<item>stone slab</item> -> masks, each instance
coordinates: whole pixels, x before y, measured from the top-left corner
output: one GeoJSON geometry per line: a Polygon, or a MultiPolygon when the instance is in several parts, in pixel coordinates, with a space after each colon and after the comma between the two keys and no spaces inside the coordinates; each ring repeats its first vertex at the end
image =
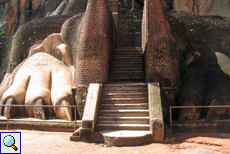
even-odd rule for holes
{"type": "Polygon", "coordinates": [[[89,86],[88,92],[87,96],[86,101],[84,112],[82,120],[82,127],[85,128],[92,128],[94,129],[96,121],[97,112],[101,93],[102,84],[98,83],[91,83],[89,86]]]}
{"type": "Polygon", "coordinates": [[[150,130],[153,136],[153,139],[154,141],[163,142],[164,138],[164,130],[163,113],[161,100],[160,89],[159,83],[149,83],[148,85],[149,101],[149,108],[150,126],[150,130]]]}

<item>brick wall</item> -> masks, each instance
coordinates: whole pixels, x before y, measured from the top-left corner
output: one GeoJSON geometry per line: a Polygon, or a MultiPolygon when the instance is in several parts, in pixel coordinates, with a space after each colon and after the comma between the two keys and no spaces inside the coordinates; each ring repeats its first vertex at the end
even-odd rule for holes
{"type": "Polygon", "coordinates": [[[170,31],[170,27],[164,15],[161,4],[160,0],[146,0],[144,7],[144,13],[142,27],[142,46],[144,50],[145,54],[145,67],[146,81],[149,82],[157,81],[163,86],[169,87],[174,86],[177,82],[179,74],[177,59],[177,54],[173,47],[173,38],[170,31]]]}
{"type": "Polygon", "coordinates": [[[110,8],[109,0],[88,0],[87,8],[84,17],[82,21],[82,26],[80,40],[77,52],[76,67],[75,77],[74,84],[77,85],[87,85],[90,83],[106,83],[108,80],[109,68],[109,64],[112,54],[113,48],[115,45],[115,30],[116,30],[112,15],[110,8]]]}
{"type": "Polygon", "coordinates": [[[114,21],[114,22],[118,28],[118,23],[119,25],[118,20],[118,0],[110,0],[110,4],[113,17],[114,21]]]}

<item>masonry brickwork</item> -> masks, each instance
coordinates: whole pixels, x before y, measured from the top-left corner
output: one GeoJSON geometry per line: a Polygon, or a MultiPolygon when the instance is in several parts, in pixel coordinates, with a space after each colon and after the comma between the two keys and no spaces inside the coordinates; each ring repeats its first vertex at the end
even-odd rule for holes
{"type": "Polygon", "coordinates": [[[75,85],[87,85],[90,83],[105,83],[108,81],[109,67],[112,56],[112,52],[114,48],[115,44],[116,28],[113,19],[109,1],[107,0],[89,0],[87,6],[86,12],[84,16],[82,27],[81,35],[81,39],[78,48],[76,64],[77,64],[75,75],[75,85]]]}
{"type": "Polygon", "coordinates": [[[167,86],[169,87],[174,86],[177,82],[179,74],[178,64],[177,59],[177,54],[176,50],[173,50],[173,38],[171,34],[170,27],[165,17],[163,12],[162,7],[160,0],[145,0],[144,11],[142,27],[142,46],[144,50],[145,54],[145,69],[146,81],[149,82],[157,81],[163,86],[167,86]]]}

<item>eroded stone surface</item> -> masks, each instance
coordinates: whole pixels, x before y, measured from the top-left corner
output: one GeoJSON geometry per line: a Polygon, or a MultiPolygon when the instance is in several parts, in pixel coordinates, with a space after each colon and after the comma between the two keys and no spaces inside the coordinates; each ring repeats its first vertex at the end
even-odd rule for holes
{"type": "Polygon", "coordinates": [[[18,27],[23,24],[33,20],[51,15],[60,4],[61,6],[61,2],[66,0],[57,0],[53,1],[49,0],[48,1],[38,0],[31,0],[33,1],[23,0],[19,1],[15,0],[11,0],[3,1],[4,0],[0,1],[0,15],[1,21],[6,22],[5,29],[6,27],[6,35],[10,35],[17,30],[18,27]]]}
{"type": "Polygon", "coordinates": [[[228,0],[220,0],[222,1],[214,0],[174,0],[174,9],[179,12],[183,13],[183,12],[188,14],[195,15],[217,15],[225,17],[230,17],[229,12],[230,1],[228,0]]]}
{"type": "MultiPolygon", "coordinates": [[[[229,77],[227,73],[225,73],[229,71],[229,63],[230,58],[223,54],[217,52],[215,53],[210,53],[202,56],[193,62],[188,68],[189,74],[184,84],[184,86],[178,98],[178,103],[183,106],[194,106],[225,105],[230,105],[229,101],[230,99],[229,90],[230,92],[230,81],[229,77]]],[[[199,118],[204,118],[208,121],[213,120],[217,120],[226,119],[230,118],[229,113],[229,109],[225,108],[219,109],[215,109],[211,108],[203,110],[204,109],[180,109],[178,116],[179,121],[196,120],[201,119],[199,118]]]]}

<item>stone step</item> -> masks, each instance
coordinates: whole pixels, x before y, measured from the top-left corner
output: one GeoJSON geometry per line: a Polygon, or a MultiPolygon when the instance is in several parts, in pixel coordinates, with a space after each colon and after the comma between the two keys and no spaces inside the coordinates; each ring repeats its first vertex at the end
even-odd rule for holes
{"type": "Polygon", "coordinates": [[[122,53],[124,54],[119,53],[118,54],[114,54],[113,59],[144,59],[143,55],[141,53],[127,54],[122,53]]]}
{"type": "Polygon", "coordinates": [[[138,71],[133,70],[127,71],[118,71],[114,70],[109,73],[111,74],[115,74],[119,75],[126,74],[135,75],[142,74],[140,75],[144,74],[144,71],[140,71],[136,70],[138,71]]]}
{"type": "Polygon", "coordinates": [[[109,88],[105,88],[101,91],[104,92],[118,92],[116,93],[124,92],[128,93],[139,92],[148,92],[147,88],[143,87],[142,87],[135,89],[131,87],[107,87],[109,88]]]}
{"type": "Polygon", "coordinates": [[[113,60],[117,61],[124,60],[143,60],[143,59],[142,55],[138,56],[139,55],[135,56],[134,55],[130,56],[132,55],[120,56],[115,55],[113,59],[113,60]]]}
{"type": "Polygon", "coordinates": [[[122,73],[124,74],[115,73],[111,72],[110,77],[111,78],[135,78],[133,79],[138,78],[144,78],[144,74],[142,73],[134,73],[136,74],[128,73],[122,73]]]}
{"type": "Polygon", "coordinates": [[[114,81],[119,82],[143,82],[144,80],[144,78],[140,76],[141,77],[134,77],[136,76],[130,77],[120,77],[112,76],[114,77],[110,77],[110,81],[112,82],[116,82],[114,81]]]}
{"type": "Polygon", "coordinates": [[[143,58],[141,57],[132,57],[128,56],[130,57],[117,57],[116,59],[116,57],[112,60],[115,62],[119,62],[122,61],[120,62],[125,61],[143,61],[143,58]]]}
{"type": "Polygon", "coordinates": [[[134,64],[136,65],[128,64],[117,64],[110,66],[113,68],[110,70],[122,69],[124,69],[135,70],[136,68],[141,69],[139,68],[143,69],[144,69],[144,68],[143,64],[136,64],[138,65],[134,64]]]}
{"type": "Polygon", "coordinates": [[[112,98],[137,98],[144,97],[148,97],[148,93],[146,92],[144,92],[140,93],[142,92],[137,93],[139,92],[133,93],[120,93],[108,92],[104,92],[103,94],[102,92],[102,97],[105,98],[109,98],[107,97],[112,98]]]}
{"type": "Polygon", "coordinates": [[[142,50],[138,51],[132,50],[134,51],[129,50],[131,51],[120,50],[116,50],[115,49],[114,54],[143,54],[142,50]]]}
{"type": "Polygon", "coordinates": [[[143,78],[144,78],[144,75],[142,74],[110,74],[110,78],[122,78],[127,79],[131,78],[135,79],[138,78],[136,79],[143,78]]]}
{"type": "Polygon", "coordinates": [[[102,98],[101,101],[103,103],[137,103],[148,102],[148,97],[143,97],[145,98],[102,98]]]}
{"type": "Polygon", "coordinates": [[[110,79],[110,82],[115,82],[113,83],[122,82],[142,82],[145,80],[143,79],[134,79],[130,78],[128,79],[124,79],[120,78],[122,79],[110,79]]]}
{"type": "Polygon", "coordinates": [[[133,146],[142,145],[147,143],[151,143],[153,142],[153,138],[151,132],[147,130],[148,131],[129,130],[105,130],[107,131],[103,131],[99,132],[103,135],[103,139],[106,144],[112,146],[133,146]]]}
{"type": "Polygon", "coordinates": [[[112,71],[111,69],[111,73],[116,74],[142,74],[145,72],[142,70],[130,70],[132,69],[128,70],[117,70],[113,69],[112,71]]]}
{"type": "Polygon", "coordinates": [[[137,75],[139,76],[135,75],[137,76],[133,75],[123,74],[120,74],[116,75],[110,75],[110,79],[112,80],[116,79],[115,80],[119,79],[117,80],[122,80],[123,78],[124,82],[126,80],[130,80],[130,81],[134,80],[138,81],[138,80],[142,81],[144,79],[143,75],[137,75]]]}
{"type": "Polygon", "coordinates": [[[130,70],[132,69],[128,70],[118,70],[112,69],[114,70],[111,70],[110,74],[119,74],[117,75],[122,74],[144,74],[144,70],[130,70]]]}
{"type": "Polygon", "coordinates": [[[142,48],[141,47],[137,47],[135,48],[117,48],[115,49],[115,53],[118,52],[127,52],[125,53],[130,52],[142,52],[142,48]]]}
{"type": "Polygon", "coordinates": [[[139,82],[141,83],[122,83],[110,84],[110,83],[103,85],[103,88],[118,88],[116,87],[121,88],[125,88],[123,89],[128,88],[126,89],[133,88],[141,88],[139,87],[144,88],[148,89],[147,88],[147,84],[145,83],[139,82]]]}
{"type": "Polygon", "coordinates": [[[117,64],[134,64],[132,65],[143,64],[144,63],[142,59],[116,59],[112,61],[112,65],[117,64]]]}
{"type": "Polygon", "coordinates": [[[121,53],[116,53],[113,55],[113,59],[143,59],[144,61],[144,58],[142,54],[140,53],[133,53],[129,54],[121,53]]]}
{"type": "Polygon", "coordinates": [[[141,58],[137,57],[129,57],[125,58],[119,58],[113,59],[113,62],[142,62],[143,64],[144,60],[140,57],[141,58]]]}
{"type": "Polygon", "coordinates": [[[134,58],[135,57],[139,58],[143,58],[143,54],[141,53],[136,53],[134,52],[130,53],[122,52],[124,53],[121,52],[119,53],[114,53],[114,58],[131,58],[129,57],[134,58]]]}
{"type": "Polygon", "coordinates": [[[117,61],[119,60],[115,61],[113,59],[112,63],[112,66],[125,65],[125,66],[132,65],[134,67],[135,66],[139,66],[139,65],[143,66],[144,62],[143,64],[143,60],[137,59],[139,60],[134,60],[136,61],[132,60],[127,61],[125,60],[121,60],[117,61]]]}
{"type": "Polygon", "coordinates": [[[117,116],[115,117],[126,116],[149,116],[149,111],[147,110],[100,110],[99,112],[99,116],[108,116],[113,117],[117,116]]]}
{"type": "Polygon", "coordinates": [[[111,103],[113,104],[100,104],[100,110],[112,110],[116,109],[114,110],[123,109],[137,109],[135,110],[139,109],[146,110],[148,109],[148,103],[140,103],[124,104],[117,104],[111,103]]]}
{"type": "Polygon", "coordinates": [[[115,52],[114,55],[114,57],[118,56],[119,57],[143,57],[143,53],[141,52],[115,52]]]}
{"type": "Polygon", "coordinates": [[[97,124],[97,131],[106,130],[149,130],[150,128],[148,124],[97,124]]]}
{"type": "Polygon", "coordinates": [[[111,72],[116,71],[134,71],[132,70],[137,71],[144,71],[144,68],[142,66],[132,67],[134,66],[130,67],[132,66],[125,68],[127,67],[115,67],[111,69],[111,72]]]}
{"type": "Polygon", "coordinates": [[[141,70],[132,70],[126,71],[120,70],[122,71],[118,70],[111,70],[110,74],[119,74],[117,75],[122,74],[144,74],[144,71],[143,70],[139,71],[141,70]]]}
{"type": "Polygon", "coordinates": [[[149,117],[107,117],[99,116],[97,122],[100,124],[149,124],[149,117]]]}
{"type": "Polygon", "coordinates": [[[113,73],[119,72],[117,73],[122,72],[124,73],[129,72],[127,73],[136,72],[142,72],[144,75],[144,68],[142,66],[139,66],[135,67],[113,67],[110,72],[110,74],[113,73]]]}
{"type": "Polygon", "coordinates": [[[130,69],[137,68],[141,68],[139,67],[144,68],[144,64],[143,63],[131,64],[127,63],[123,63],[121,64],[114,64],[110,67],[113,69],[118,68],[130,69]]]}
{"type": "Polygon", "coordinates": [[[130,67],[131,66],[135,68],[136,67],[140,66],[144,66],[144,62],[142,61],[136,61],[138,62],[132,61],[119,61],[121,62],[117,61],[112,61],[112,65],[110,66],[114,67],[119,66],[123,66],[130,67]]]}

